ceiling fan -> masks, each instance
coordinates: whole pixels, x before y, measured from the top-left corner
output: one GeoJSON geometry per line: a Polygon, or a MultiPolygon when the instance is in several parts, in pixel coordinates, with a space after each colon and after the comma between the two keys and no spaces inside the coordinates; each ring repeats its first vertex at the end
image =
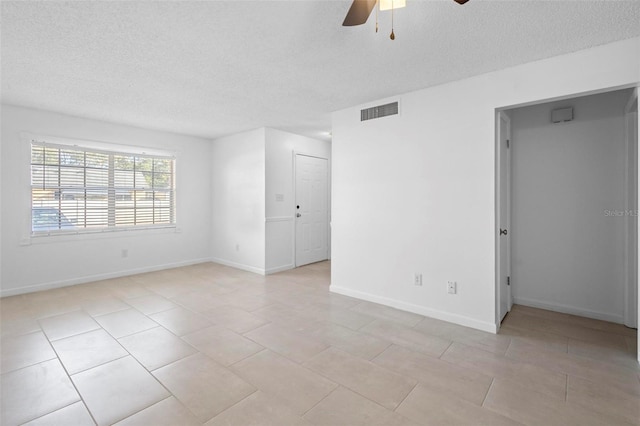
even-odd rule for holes
{"type": "MultiPolygon", "coordinates": [[[[354,0],[348,12],[342,25],[345,26],[355,26],[360,25],[365,23],[370,15],[378,0],[354,0]]],[[[470,0],[453,0],[458,4],[463,5],[470,0]]]]}

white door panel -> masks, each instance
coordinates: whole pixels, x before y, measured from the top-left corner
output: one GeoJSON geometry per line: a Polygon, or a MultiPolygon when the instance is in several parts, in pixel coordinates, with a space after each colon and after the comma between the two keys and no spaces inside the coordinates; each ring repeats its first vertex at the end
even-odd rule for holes
{"type": "Polygon", "coordinates": [[[301,155],[296,155],[296,220],[296,267],[328,259],[328,163],[326,159],[301,155]]]}

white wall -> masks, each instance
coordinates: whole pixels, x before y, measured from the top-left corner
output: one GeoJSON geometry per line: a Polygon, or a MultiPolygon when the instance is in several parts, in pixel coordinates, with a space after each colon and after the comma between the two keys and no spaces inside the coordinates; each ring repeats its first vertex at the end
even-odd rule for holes
{"type": "Polygon", "coordinates": [[[623,323],[625,280],[625,243],[626,218],[625,172],[626,150],[624,109],[630,95],[630,89],[521,108],[512,110],[512,221],[511,232],[512,254],[512,289],[515,303],[548,309],[616,322],[623,323]],[[568,106],[574,107],[574,121],[554,125],[550,122],[551,110],[568,106]]]}
{"type": "Polygon", "coordinates": [[[261,274],[265,272],[265,128],[255,130],[219,139],[213,141],[211,160],[212,203],[210,208],[212,224],[212,256],[214,261],[220,263],[261,274]]]}
{"type": "Polygon", "coordinates": [[[209,169],[210,142],[202,139],[91,120],[45,111],[2,105],[1,120],[2,125],[1,194],[2,203],[1,240],[2,251],[1,286],[3,296],[39,290],[209,260],[210,252],[210,211],[211,207],[209,169]],[[161,230],[131,231],[102,234],[45,237],[29,239],[30,227],[30,145],[21,139],[20,132],[29,132],[44,135],[129,145],[175,151],[177,155],[176,189],[177,193],[177,224],[180,232],[161,230]],[[128,258],[122,258],[122,249],[128,249],[128,258]]]}
{"type": "Polygon", "coordinates": [[[332,168],[332,291],[338,292],[489,331],[496,331],[495,222],[495,109],[640,82],[640,37],[523,65],[378,101],[376,105],[400,99],[401,115],[360,123],[359,109],[371,104],[346,109],[333,113],[332,168]],[[458,295],[446,294],[446,280],[458,281],[458,295]],[[413,272],[423,273],[423,287],[413,286],[413,272]]]}
{"type": "MultiPolygon", "coordinates": [[[[278,130],[267,128],[266,133],[266,268],[268,273],[294,268],[295,203],[294,184],[294,152],[326,158],[331,162],[331,143],[278,130]],[[282,195],[282,201],[277,201],[276,194],[282,195]]],[[[329,169],[329,181],[331,175],[329,169]]]]}

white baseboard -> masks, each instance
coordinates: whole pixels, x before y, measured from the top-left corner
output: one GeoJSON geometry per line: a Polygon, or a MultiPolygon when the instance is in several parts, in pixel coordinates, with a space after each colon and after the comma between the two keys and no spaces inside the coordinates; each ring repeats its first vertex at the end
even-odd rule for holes
{"type": "Polygon", "coordinates": [[[266,275],[266,272],[264,268],[260,268],[231,261],[219,258],[214,257],[210,261],[217,263],[227,266],[246,271],[251,272],[262,275],[266,275]]]}
{"type": "Polygon", "coordinates": [[[542,309],[580,316],[590,318],[611,322],[622,324],[623,322],[623,316],[584,309],[576,307],[549,302],[526,298],[514,297],[514,304],[522,305],[542,309]]]}
{"type": "Polygon", "coordinates": [[[153,266],[100,274],[90,275],[72,279],[61,280],[9,289],[0,289],[0,297],[5,297],[64,287],[98,281],[109,279],[117,278],[144,273],[192,265],[201,263],[212,262],[211,258],[196,259],[153,266]]]}
{"type": "Polygon", "coordinates": [[[283,265],[278,267],[270,268],[266,270],[266,275],[267,275],[288,270],[295,268],[296,267],[292,264],[287,264],[289,265],[283,265]]]}
{"type": "Polygon", "coordinates": [[[450,313],[432,309],[417,305],[389,298],[379,296],[342,287],[331,285],[329,290],[332,292],[376,303],[436,319],[445,321],[491,333],[496,333],[497,329],[496,324],[492,323],[479,321],[465,316],[450,313]]]}

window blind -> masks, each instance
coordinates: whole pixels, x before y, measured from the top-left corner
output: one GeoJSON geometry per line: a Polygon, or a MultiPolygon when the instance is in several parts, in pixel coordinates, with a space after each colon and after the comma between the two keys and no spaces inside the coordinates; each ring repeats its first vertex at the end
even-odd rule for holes
{"type": "Polygon", "coordinates": [[[149,155],[107,151],[74,146],[59,145],[38,141],[31,141],[31,176],[32,234],[37,235],[56,233],[103,231],[144,227],[175,226],[175,159],[169,156],[149,155]]]}

